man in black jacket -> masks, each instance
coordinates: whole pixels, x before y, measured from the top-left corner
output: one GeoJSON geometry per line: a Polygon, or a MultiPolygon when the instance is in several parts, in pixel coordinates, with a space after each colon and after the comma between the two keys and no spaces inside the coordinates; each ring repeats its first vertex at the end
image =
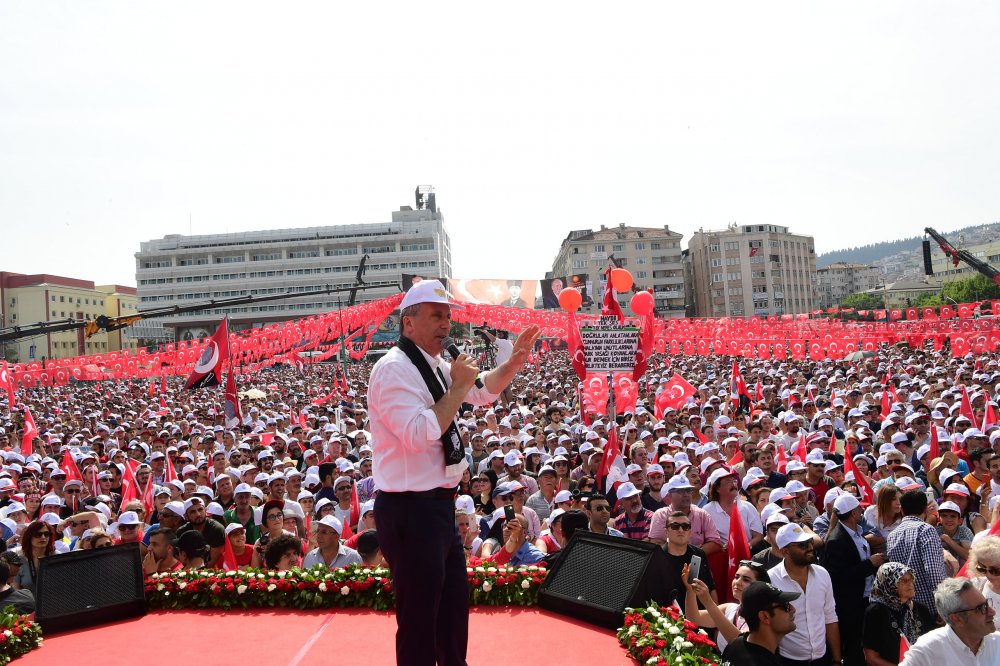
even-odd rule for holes
{"type": "Polygon", "coordinates": [[[825,550],[824,565],[831,577],[840,631],[844,664],[850,666],[865,666],[865,660],[861,643],[858,639],[862,631],[862,623],[875,572],[885,560],[884,554],[873,554],[859,527],[862,511],[859,501],[852,495],[841,495],[834,503],[834,523],[830,529],[825,550]]]}

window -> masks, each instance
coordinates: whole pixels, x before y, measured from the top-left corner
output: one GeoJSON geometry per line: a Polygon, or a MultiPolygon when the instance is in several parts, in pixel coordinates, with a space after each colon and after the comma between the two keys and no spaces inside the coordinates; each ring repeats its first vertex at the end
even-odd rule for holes
{"type": "Polygon", "coordinates": [[[647,272],[645,271],[637,271],[636,273],[636,277],[642,279],[647,278],[647,272]]]}
{"type": "Polygon", "coordinates": [[[715,258],[711,259],[711,266],[714,267],[718,267],[722,266],[722,259],[718,258],[715,258]]]}
{"type": "Polygon", "coordinates": [[[724,244],[725,250],[730,251],[739,249],[739,243],[737,242],[727,242],[724,244]]]}
{"type": "Polygon", "coordinates": [[[723,274],[721,273],[716,273],[712,275],[712,282],[715,283],[719,283],[723,281],[723,274]]]}
{"type": "Polygon", "coordinates": [[[734,257],[728,257],[726,260],[726,266],[736,266],[740,265],[740,256],[734,257]]]}
{"type": "Polygon", "coordinates": [[[164,259],[162,260],[149,261],[143,263],[143,268],[148,269],[152,269],[172,266],[172,261],[169,259],[164,259]]]}
{"type": "Polygon", "coordinates": [[[594,252],[601,252],[601,253],[605,252],[605,248],[604,244],[596,244],[594,247],[594,252]]]}
{"type": "Polygon", "coordinates": [[[60,302],[65,302],[65,296],[60,296],[60,302]]]}
{"type": "Polygon", "coordinates": [[[435,248],[433,243],[419,243],[417,244],[401,244],[400,251],[405,252],[410,252],[425,251],[434,250],[435,248]]]}
{"type": "Polygon", "coordinates": [[[251,261],[263,261],[280,260],[282,257],[280,251],[275,253],[259,254],[251,254],[251,261]]]}
{"type": "Polygon", "coordinates": [[[215,263],[218,264],[239,263],[244,262],[245,258],[241,253],[240,255],[227,255],[219,256],[215,257],[215,263]]]}
{"type": "Polygon", "coordinates": [[[381,246],[376,246],[368,247],[364,248],[364,252],[369,254],[388,253],[396,251],[393,245],[383,245],[381,246]]]}
{"type": "Polygon", "coordinates": [[[645,242],[636,242],[633,247],[637,250],[644,250],[645,248],[645,242]]]}
{"type": "Polygon", "coordinates": [[[319,256],[319,250],[304,250],[302,251],[293,251],[288,253],[289,259],[293,259],[312,258],[319,256]]]}
{"type": "Polygon", "coordinates": [[[350,247],[348,248],[337,248],[330,250],[326,250],[326,256],[342,256],[357,255],[359,250],[355,247],[350,247]]]}
{"type": "Polygon", "coordinates": [[[613,252],[623,252],[624,250],[624,244],[613,244],[612,249],[613,252]]]}
{"type": "Polygon", "coordinates": [[[730,281],[740,281],[741,279],[741,273],[731,272],[727,274],[727,280],[730,281]]]}
{"type": "Polygon", "coordinates": [[[661,244],[658,242],[651,242],[650,246],[651,250],[657,250],[661,249],[661,244]]]}
{"type": "Polygon", "coordinates": [[[587,260],[574,259],[572,264],[574,269],[583,269],[587,268],[587,260]]]}

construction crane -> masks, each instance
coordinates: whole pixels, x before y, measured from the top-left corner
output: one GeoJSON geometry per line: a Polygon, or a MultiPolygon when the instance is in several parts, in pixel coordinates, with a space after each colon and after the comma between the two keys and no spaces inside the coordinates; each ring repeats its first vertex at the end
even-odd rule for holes
{"type": "MultiPolygon", "coordinates": [[[[955,248],[940,234],[928,226],[924,232],[935,240],[941,249],[952,261],[954,266],[958,265],[961,260],[989,279],[995,284],[1000,285],[1000,271],[965,250],[955,248]]],[[[924,255],[925,259],[925,267],[930,275],[930,262],[929,241],[925,241],[924,255]]]]}

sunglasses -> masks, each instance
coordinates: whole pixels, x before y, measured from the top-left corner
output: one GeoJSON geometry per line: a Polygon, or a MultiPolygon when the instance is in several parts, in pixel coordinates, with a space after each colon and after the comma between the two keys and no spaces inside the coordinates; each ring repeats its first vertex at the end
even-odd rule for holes
{"type": "Polygon", "coordinates": [[[123,532],[137,530],[138,526],[134,525],[119,525],[119,530],[123,532]]]}
{"type": "Polygon", "coordinates": [[[675,523],[668,523],[668,529],[687,531],[691,530],[691,523],[679,523],[673,522],[675,523]]]}
{"type": "Polygon", "coordinates": [[[766,610],[771,611],[778,609],[782,609],[787,613],[791,613],[793,607],[790,602],[780,602],[771,606],[766,610]]]}
{"type": "Polygon", "coordinates": [[[990,566],[988,567],[980,564],[976,566],[976,570],[980,573],[984,574],[988,574],[994,576],[1000,576],[1000,567],[990,566]]]}

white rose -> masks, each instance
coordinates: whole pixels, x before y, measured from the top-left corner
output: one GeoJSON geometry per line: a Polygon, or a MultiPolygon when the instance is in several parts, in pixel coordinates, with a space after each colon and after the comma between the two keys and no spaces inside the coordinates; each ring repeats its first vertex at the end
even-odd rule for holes
{"type": "Polygon", "coordinates": [[[320,583],[318,587],[319,591],[324,593],[327,592],[328,588],[325,583],[320,583]]]}
{"type": "Polygon", "coordinates": [[[340,593],[344,596],[347,596],[350,592],[350,588],[347,586],[345,586],[340,589],[340,593]]]}
{"type": "Polygon", "coordinates": [[[487,593],[491,591],[492,587],[491,583],[487,582],[484,582],[482,587],[483,591],[483,592],[487,593]]]}
{"type": "Polygon", "coordinates": [[[165,586],[162,584],[158,584],[157,587],[157,591],[161,591],[163,590],[165,586]]]}
{"type": "Polygon", "coordinates": [[[673,635],[679,634],[680,633],[680,629],[676,626],[673,625],[668,628],[668,632],[673,635]]]}
{"type": "Polygon", "coordinates": [[[265,577],[266,576],[262,573],[258,573],[257,576],[257,578],[263,580],[265,577]]]}
{"type": "Polygon", "coordinates": [[[682,643],[682,647],[686,649],[689,649],[693,647],[693,643],[689,641],[683,641],[682,643]]]}
{"type": "Polygon", "coordinates": [[[526,579],[522,581],[521,586],[522,588],[526,590],[530,588],[531,584],[530,580],[526,579]]]}
{"type": "Polygon", "coordinates": [[[678,648],[682,646],[684,642],[682,638],[678,636],[673,641],[673,645],[678,648]]]}
{"type": "Polygon", "coordinates": [[[276,585],[275,584],[271,584],[267,586],[267,591],[270,592],[274,591],[276,589],[276,585]]]}
{"type": "Polygon", "coordinates": [[[659,657],[653,657],[649,658],[646,663],[649,664],[656,664],[657,661],[659,657]]]}
{"type": "Polygon", "coordinates": [[[629,631],[627,632],[631,635],[634,635],[638,633],[639,630],[637,625],[633,625],[629,627],[629,631]]]}
{"type": "Polygon", "coordinates": [[[186,582],[181,582],[178,584],[178,588],[182,590],[186,588],[187,584],[186,582]]]}
{"type": "Polygon", "coordinates": [[[492,573],[497,573],[497,568],[493,567],[491,567],[487,569],[487,572],[492,573]]]}
{"type": "Polygon", "coordinates": [[[176,573],[176,576],[180,578],[184,578],[187,574],[187,573],[183,571],[180,571],[176,573]]]}
{"type": "Polygon", "coordinates": [[[244,594],[247,590],[248,589],[246,585],[241,585],[237,587],[237,591],[239,595],[240,595],[244,594]]]}
{"type": "Polygon", "coordinates": [[[284,579],[286,575],[286,573],[285,571],[281,571],[276,575],[280,578],[278,579],[284,579]]]}
{"type": "Polygon", "coordinates": [[[475,571],[479,573],[483,573],[485,572],[485,568],[481,567],[477,567],[476,566],[475,571]]]}

